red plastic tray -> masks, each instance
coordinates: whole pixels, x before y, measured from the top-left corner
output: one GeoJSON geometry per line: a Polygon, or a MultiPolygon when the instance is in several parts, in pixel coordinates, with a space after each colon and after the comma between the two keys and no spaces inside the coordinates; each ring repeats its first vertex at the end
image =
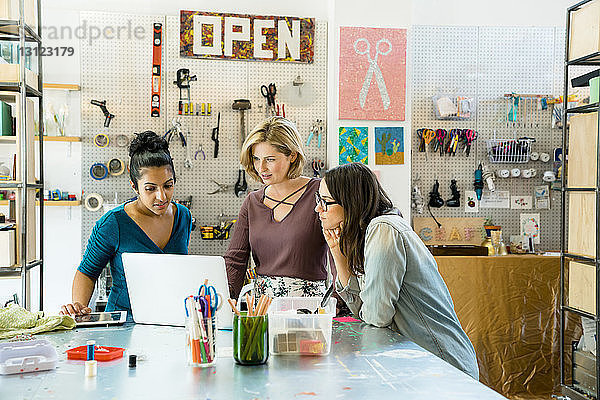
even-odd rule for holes
{"type": "MultiPolygon", "coordinates": [[[[95,346],[94,357],[95,361],[108,361],[123,357],[124,348],[104,346],[95,346]]],[[[77,347],[73,348],[66,351],[68,359],[81,360],[87,360],[87,345],[77,347]]]]}

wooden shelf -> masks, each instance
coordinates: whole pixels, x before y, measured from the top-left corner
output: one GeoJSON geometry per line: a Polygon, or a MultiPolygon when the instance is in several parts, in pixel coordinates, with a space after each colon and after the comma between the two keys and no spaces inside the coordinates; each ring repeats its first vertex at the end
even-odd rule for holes
{"type": "MultiPolygon", "coordinates": [[[[81,142],[81,137],[77,136],[44,136],[43,142],[81,142]]],[[[16,139],[16,136],[0,136],[0,143],[15,143],[16,139]]],[[[35,136],[34,140],[39,141],[39,136],[35,136]]]]}
{"type": "MultiPolygon", "coordinates": [[[[50,141],[59,142],[81,142],[81,137],[77,136],[44,136],[43,139],[44,142],[50,141]]],[[[39,136],[35,136],[35,140],[39,140],[39,136]]]]}
{"type": "Polygon", "coordinates": [[[51,83],[43,83],[43,89],[49,89],[66,90],[77,91],[81,90],[80,85],[75,84],[71,84],[51,83]]]}
{"type": "MultiPolygon", "coordinates": [[[[50,201],[46,200],[48,201],[44,201],[44,206],[78,206],[82,205],[80,200],[70,201],[66,200],[56,201],[50,201]]],[[[9,200],[0,200],[0,206],[4,206],[8,205],[9,200]]],[[[36,205],[39,205],[39,201],[36,201],[36,205]]]]}

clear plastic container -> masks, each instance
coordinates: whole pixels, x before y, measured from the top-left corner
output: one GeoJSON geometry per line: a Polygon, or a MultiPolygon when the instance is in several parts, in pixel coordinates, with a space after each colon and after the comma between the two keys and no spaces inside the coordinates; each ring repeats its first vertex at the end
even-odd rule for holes
{"type": "Polygon", "coordinates": [[[319,310],[322,297],[284,297],[274,299],[269,309],[269,346],[272,355],[325,355],[330,353],[332,330],[332,321],[336,311],[336,298],[330,298],[325,309],[319,310]],[[298,309],[311,311],[311,314],[298,314],[298,309]]]}
{"type": "Polygon", "coordinates": [[[268,328],[269,324],[267,315],[257,316],[247,316],[246,312],[242,312],[240,316],[235,315],[233,321],[233,356],[236,362],[243,365],[253,365],[262,364],[266,362],[268,358],[268,347],[269,343],[268,334],[268,328]]]}
{"type": "Polygon", "coordinates": [[[186,317],[186,357],[188,365],[198,367],[205,367],[212,366],[216,360],[216,316],[211,318],[198,318],[186,317]]]}

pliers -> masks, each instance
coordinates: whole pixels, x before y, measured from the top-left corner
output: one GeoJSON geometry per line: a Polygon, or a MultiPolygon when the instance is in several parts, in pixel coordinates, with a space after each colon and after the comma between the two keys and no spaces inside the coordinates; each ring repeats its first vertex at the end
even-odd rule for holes
{"type": "Polygon", "coordinates": [[[226,192],[230,190],[233,186],[234,185],[226,184],[221,184],[216,181],[213,179],[210,180],[219,187],[217,189],[207,194],[212,195],[222,192],[226,192]]]}
{"type": "Polygon", "coordinates": [[[169,144],[174,132],[176,132],[178,135],[182,143],[182,146],[185,147],[187,146],[187,142],[184,134],[182,133],[180,120],[174,118],[172,122],[172,127],[163,135],[163,139],[165,139],[169,144]]]}
{"type": "Polygon", "coordinates": [[[317,120],[317,122],[312,124],[310,129],[310,133],[308,137],[306,142],[306,146],[309,146],[309,144],[313,138],[314,134],[318,132],[318,147],[321,147],[323,125],[321,120],[317,120]]]}
{"type": "Polygon", "coordinates": [[[202,158],[202,160],[204,160],[206,159],[205,152],[203,150],[202,145],[200,145],[194,155],[194,159],[197,160],[198,160],[198,155],[200,154],[202,158]]]}

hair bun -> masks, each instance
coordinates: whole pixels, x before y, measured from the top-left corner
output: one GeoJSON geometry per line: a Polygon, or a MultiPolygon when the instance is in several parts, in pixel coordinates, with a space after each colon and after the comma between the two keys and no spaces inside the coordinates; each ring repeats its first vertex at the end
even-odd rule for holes
{"type": "Polygon", "coordinates": [[[140,133],[135,133],[136,137],[134,138],[129,147],[129,155],[131,158],[134,154],[144,152],[157,152],[163,150],[168,152],[168,144],[166,140],[159,136],[155,132],[149,131],[145,131],[140,133]]]}

